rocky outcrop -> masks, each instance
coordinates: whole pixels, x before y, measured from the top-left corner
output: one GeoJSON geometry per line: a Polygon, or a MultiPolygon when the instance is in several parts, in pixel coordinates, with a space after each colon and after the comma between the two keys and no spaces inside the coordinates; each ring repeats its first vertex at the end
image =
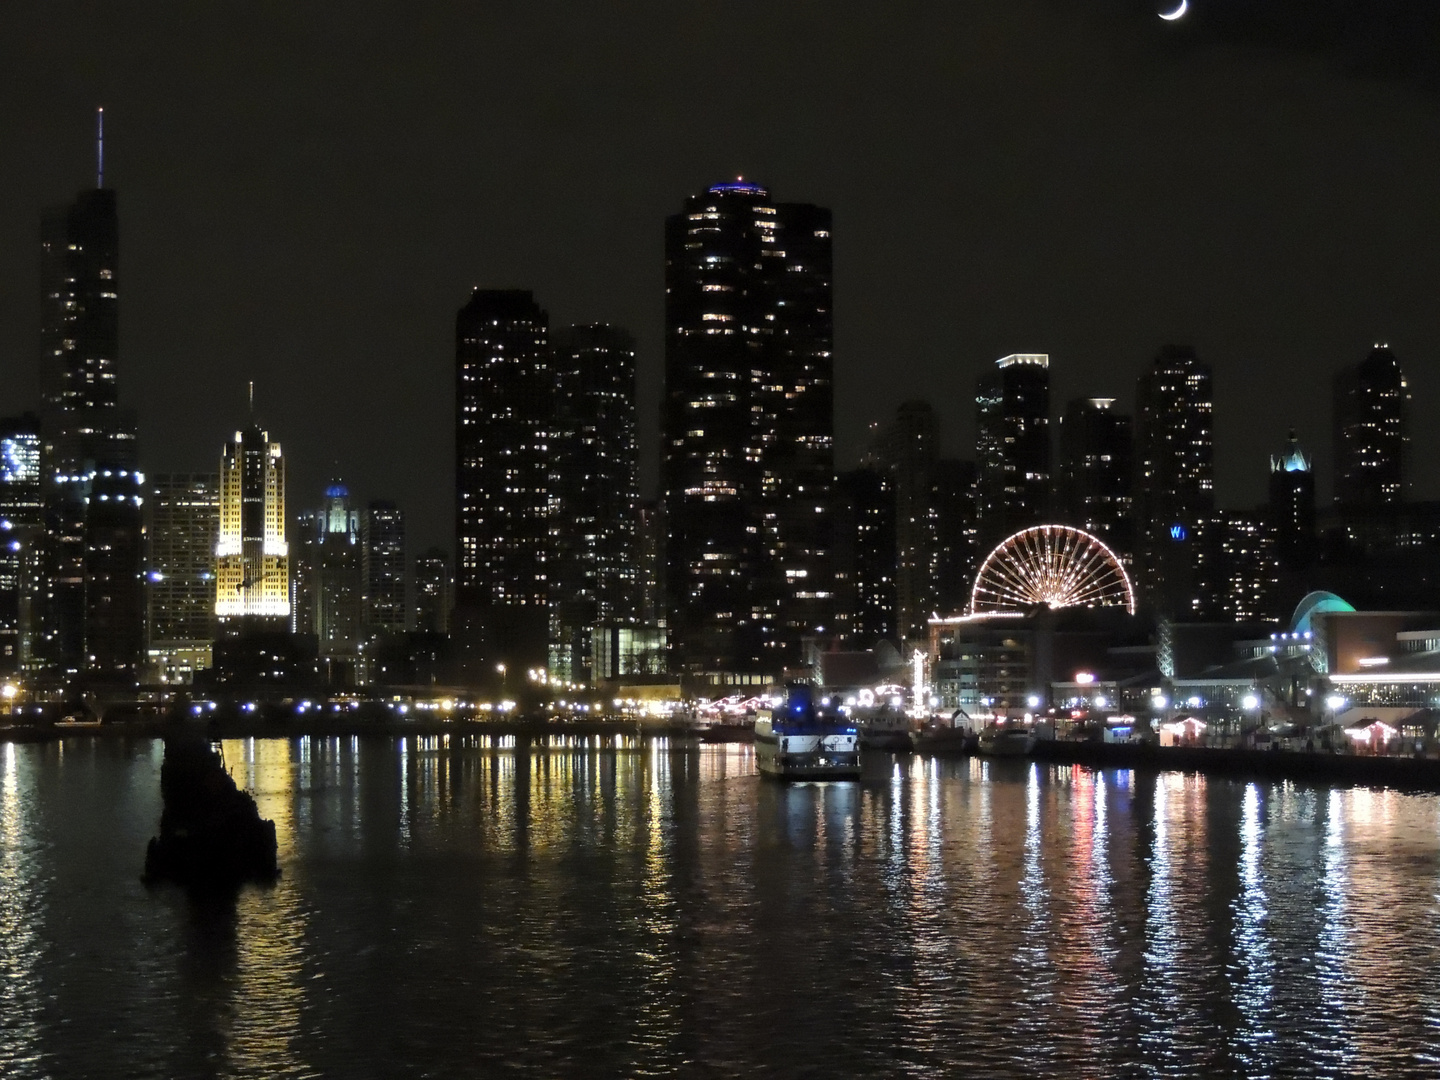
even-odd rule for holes
{"type": "Polygon", "coordinates": [[[161,776],[163,807],[159,836],[150,839],[145,859],[145,879],[149,882],[169,880],[193,889],[229,889],[248,881],[271,882],[279,875],[275,823],[261,818],[253,797],[239,789],[225,769],[219,755],[205,742],[197,739],[167,738],[161,776]]]}

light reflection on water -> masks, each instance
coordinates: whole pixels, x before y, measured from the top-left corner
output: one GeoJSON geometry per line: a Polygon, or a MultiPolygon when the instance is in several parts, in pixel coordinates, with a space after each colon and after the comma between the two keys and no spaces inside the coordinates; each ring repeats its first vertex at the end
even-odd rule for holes
{"type": "Polygon", "coordinates": [[[341,738],[225,742],[226,766],[276,824],[284,875],[273,889],[244,889],[232,904],[193,904],[172,889],[145,890],[136,878],[158,816],[158,746],[107,739],[0,748],[0,1076],[476,1076],[508,1068],[543,1075],[835,1075],[1328,1076],[1440,1074],[1440,797],[984,761],[875,756],[862,784],[784,786],[757,780],[750,748],[557,739],[548,745],[435,737],[400,741],[341,738]]]}

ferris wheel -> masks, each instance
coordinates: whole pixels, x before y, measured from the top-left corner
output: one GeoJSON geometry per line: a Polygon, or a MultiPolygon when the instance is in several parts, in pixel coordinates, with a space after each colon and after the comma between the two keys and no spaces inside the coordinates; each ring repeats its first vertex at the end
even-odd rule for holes
{"type": "Polygon", "coordinates": [[[970,614],[1023,611],[1042,604],[1053,608],[1119,606],[1135,614],[1134,589],[1118,557],[1103,541],[1089,533],[1069,526],[1041,525],[1017,532],[998,545],[983,562],[972,589],[970,614]]]}

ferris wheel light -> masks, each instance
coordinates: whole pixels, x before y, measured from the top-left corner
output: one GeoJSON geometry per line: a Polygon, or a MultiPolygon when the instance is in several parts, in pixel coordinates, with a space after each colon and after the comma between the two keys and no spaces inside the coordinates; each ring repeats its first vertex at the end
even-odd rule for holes
{"type": "Polygon", "coordinates": [[[970,607],[970,615],[1021,611],[1041,605],[1053,608],[1123,606],[1132,616],[1135,611],[1134,590],[1119,558],[1100,538],[1072,526],[1044,525],[1021,530],[1004,540],[986,557],[974,582],[970,607]]]}

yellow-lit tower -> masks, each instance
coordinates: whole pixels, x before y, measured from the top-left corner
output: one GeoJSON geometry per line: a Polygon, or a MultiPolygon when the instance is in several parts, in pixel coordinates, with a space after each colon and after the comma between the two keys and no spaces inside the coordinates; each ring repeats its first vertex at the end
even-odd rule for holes
{"type": "Polygon", "coordinates": [[[237,433],[222,453],[220,476],[220,511],[216,563],[216,614],[222,620],[257,618],[287,625],[290,615],[289,563],[285,529],[284,464],[280,445],[269,440],[268,433],[255,425],[237,433]]]}

